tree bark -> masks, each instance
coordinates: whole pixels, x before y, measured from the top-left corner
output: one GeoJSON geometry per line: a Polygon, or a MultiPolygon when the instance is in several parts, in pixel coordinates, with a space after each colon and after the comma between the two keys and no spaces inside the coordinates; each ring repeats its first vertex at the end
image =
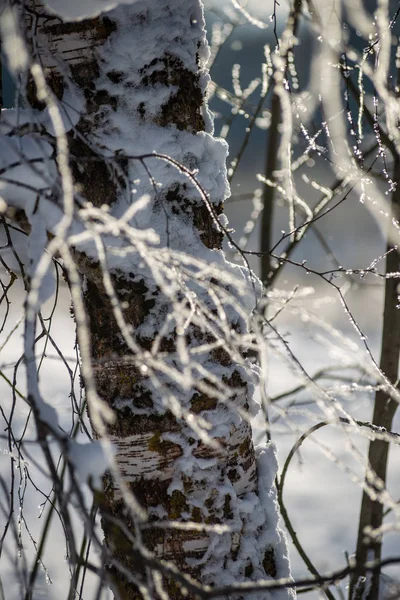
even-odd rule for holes
{"type": "MultiPolygon", "coordinates": [[[[210,525],[229,524],[230,532],[154,528],[143,531],[143,542],[159,559],[171,560],[185,573],[212,585],[289,575],[285,541],[277,523],[277,508],[273,483],[276,467],[272,444],[256,457],[249,420],[244,415],[252,401],[255,373],[222,339],[230,330],[233,336],[247,333],[241,310],[232,305],[224,308],[228,326],[213,320],[220,310],[216,298],[229,297],[232,292],[227,282],[214,279],[218,268],[244,281],[249,275],[226,262],[221,250],[223,234],[218,222],[228,190],[225,168],[226,146],[213,137],[212,119],[205,102],[207,49],[201,0],[148,0],[118,8],[98,18],[72,23],[51,16],[37,0],[30,0],[25,9],[34,60],[41,62],[53,93],[61,100],[71,91],[81,99],[80,118],[67,135],[77,200],[108,211],[110,217],[120,217],[138,197],[149,196],[149,205],[132,220],[138,228],[155,230],[160,242],[153,243],[151,259],[138,245],[129,248],[129,237],[121,231],[112,241],[105,239],[97,250],[75,247],[74,254],[81,276],[91,338],[91,357],[97,392],[116,414],[107,432],[115,447],[120,474],[148,514],[151,523],[168,520],[210,525]],[[147,156],[155,151],[171,157],[196,175],[206,195],[200,194],[189,177],[167,161],[147,156]],[[190,264],[217,265],[201,277],[192,266],[193,283],[176,259],[188,255],[190,264]],[[189,353],[209,343],[210,348],[197,355],[189,353]],[[193,361],[189,367],[184,361],[187,355],[193,361]],[[156,362],[163,359],[164,371],[156,362]],[[215,444],[208,444],[204,432],[215,444]],[[205,430],[199,418],[208,424],[205,430]]],[[[145,584],[145,564],[114,518],[119,519],[135,537],[135,529],[117,481],[108,476],[99,500],[106,543],[116,559],[145,584]]],[[[141,597],[137,588],[114,566],[111,571],[115,591],[124,599],[141,597]]],[[[176,581],[164,581],[171,598],[184,597],[176,581]]],[[[40,109],[33,84],[28,85],[30,103],[40,109]]],[[[289,598],[292,591],[274,592],[275,598],[289,598]]],[[[257,599],[272,597],[266,592],[257,599]]]]}
{"type": "MultiPolygon", "coordinates": [[[[384,502],[382,495],[386,485],[390,444],[383,440],[372,440],[369,445],[365,483],[369,488],[369,493],[363,490],[359,521],[356,554],[355,553],[356,569],[352,578],[349,596],[350,600],[379,600],[381,573],[377,568],[372,573],[365,565],[369,562],[380,562],[382,557],[383,535],[379,535],[384,516],[384,502]],[[369,531],[375,534],[369,538],[369,531]]],[[[385,279],[385,293],[381,342],[380,369],[390,383],[397,388],[399,375],[400,339],[400,322],[398,281],[391,276],[385,279]]],[[[393,222],[389,224],[386,264],[386,273],[397,273],[400,268],[400,256],[398,247],[393,241],[399,233],[393,223],[398,222],[400,201],[400,191],[397,186],[392,195],[391,208],[393,222]]],[[[376,393],[372,420],[373,424],[387,431],[392,430],[392,424],[398,405],[397,399],[391,398],[386,390],[379,389],[376,393]]],[[[396,156],[394,168],[394,181],[398,181],[400,176],[400,161],[396,156]]]]}

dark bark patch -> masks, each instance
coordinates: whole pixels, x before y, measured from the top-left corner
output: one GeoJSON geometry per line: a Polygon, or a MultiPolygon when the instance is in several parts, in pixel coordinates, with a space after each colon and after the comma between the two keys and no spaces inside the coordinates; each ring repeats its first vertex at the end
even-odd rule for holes
{"type": "MultiPolygon", "coordinates": [[[[116,420],[114,424],[110,426],[108,431],[112,435],[123,438],[132,435],[144,435],[162,431],[171,432],[175,433],[181,431],[181,426],[170,411],[160,414],[151,413],[152,406],[153,406],[151,393],[147,391],[146,400],[146,405],[142,406],[137,406],[143,401],[138,399],[142,393],[140,383],[132,392],[134,395],[131,400],[134,408],[149,408],[149,415],[133,413],[128,406],[116,411],[116,420]]],[[[176,446],[176,453],[179,449],[179,457],[181,454],[181,447],[176,446]]],[[[107,378],[107,370],[104,379],[106,386],[107,378]]],[[[96,371],[96,382],[98,385],[98,377],[96,371]]]]}
{"type": "Polygon", "coordinates": [[[93,40],[105,40],[111,33],[115,31],[117,27],[116,23],[107,17],[99,17],[94,19],[87,19],[73,22],[69,21],[65,22],[57,18],[53,20],[56,21],[42,27],[43,34],[54,37],[76,34],[83,34],[88,33],[93,40]]]}
{"type": "MultiPolygon", "coordinates": [[[[46,80],[47,84],[59,101],[63,97],[65,86],[65,82],[63,77],[53,70],[49,70],[46,74],[46,80]]],[[[26,89],[26,93],[27,99],[31,107],[38,110],[44,110],[46,106],[45,102],[42,101],[37,98],[37,94],[36,85],[32,76],[29,75],[26,89]]]]}
{"type": "MultiPolygon", "coordinates": [[[[103,286],[100,272],[99,280],[94,281],[88,277],[84,299],[88,310],[92,349],[92,355],[95,360],[104,359],[110,357],[131,355],[131,351],[123,339],[114,315],[110,299],[103,286]]],[[[120,302],[127,304],[123,311],[126,323],[136,329],[154,305],[154,299],[146,300],[145,295],[147,289],[143,282],[132,282],[128,285],[125,278],[116,274],[111,274],[115,292],[120,302]]]]}
{"type": "Polygon", "coordinates": [[[243,456],[248,454],[251,452],[253,444],[252,443],[251,438],[247,438],[240,444],[239,448],[239,452],[241,456],[243,456]]]}
{"type": "Polygon", "coordinates": [[[263,565],[266,574],[274,578],[277,576],[277,571],[275,559],[274,550],[273,548],[269,548],[264,554],[263,565]]]}
{"type": "Polygon", "coordinates": [[[177,215],[182,214],[187,216],[192,220],[194,227],[197,231],[203,244],[207,247],[212,249],[216,248],[221,250],[224,233],[219,230],[215,220],[223,211],[223,204],[222,202],[217,205],[210,203],[213,213],[211,214],[209,206],[207,206],[204,198],[188,199],[187,185],[175,185],[168,190],[165,194],[165,199],[166,203],[173,213],[177,215]]]}
{"type": "MultiPolygon", "coordinates": [[[[218,229],[218,225],[214,222],[214,218],[210,213],[210,210],[203,199],[201,206],[196,206],[196,210],[194,213],[194,224],[200,233],[200,237],[205,246],[214,249],[221,249],[224,236],[223,232],[218,229]]],[[[222,202],[217,205],[212,204],[214,215],[215,218],[223,212],[223,204],[222,202]]]]}
{"type": "Polygon", "coordinates": [[[197,393],[192,397],[191,404],[191,409],[196,415],[204,411],[210,410],[214,410],[217,406],[218,402],[215,398],[211,398],[203,394],[197,393]]]}
{"type": "Polygon", "coordinates": [[[231,503],[231,497],[228,493],[225,497],[223,511],[224,519],[232,519],[234,515],[232,510],[231,503]]]}
{"type": "Polygon", "coordinates": [[[73,79],[83,91],[85,96],[88,89],[93,91],[95,88],[95,80],[99,77],[100,73],[100,69],[97,61],[89,58],[87,61],[73,64],[70,65],[71,73],[73,79]]]}
{"type": "Polygon", "coordinates": [[[223,347],[219,347],[212,350],[211,353],[212,359],[218,364],[220,364],[224,366],[229,366],[232,364],[232,360],[230,355],[229,354],[223,347]]]}
{"type": "Polygon", "coordinates": [[[167,440],[162,440],[161,435],[161,431],[156,431],[149,440],[148,445],[148,449],[151,451],[156,452],[163,456],[166,460],[166,465],[170,461],[176,460],[178,458],[183,454],[182,448],[178,445],[171,442],[167,440]]]}
{"type": "Polygon", "coordinates": [[[180,518],[182,513],[189,510],[186,497],[183,493],[178,490],[174,490],[170,498],[168,516],[171,520],[176,520],[180,518]]]}
{"type": "Polygon", "coordinates": [[[233,484],[240,480],[240,476],[237,470],[238,469],[232,468],[234,469],[230,469],[227,474],[229,479],[231,482],[233,484]]]}
{"type": "Polygon", "coordinates": [[[202,518],[201,511],[199,507],[193,507],[191,517],[192,521],[198,523],[202,522],[202,518]]]}
{"type": "Polygon", "coordinates": [[[117,84],[121,82],[123,80],[124,76],[124,72],[115,70],[113,70],[106,73],[106,75],[112,83],[117,84]]]}
{"type": "MultiPolygon", "coordinates": [[[[71,168],[74,179],[78,184],[78,189],[87,202],[91,202],[94,206],[98,207],[105,205],[111,206],[117,200],[118,186],[118,178],[113,168],[102,160],[101,156],[92,151],[81,139],[69,134],[69,139],[71,159],[71,168]]],[[[120,163],[122,169],[126,168],[126,161],[121,160],[120,163]]]]}
{"type": "Polygon", "coordinates": [[[190,131],[194,133],[205,130],[204,120],[201,114],[201,107],[203,103],[203,95],[199,83],[199,73],[195,73],[185,68],[183,62],[170,54],[166,54],[164,57],[155,59],[138,71],[142,75],[141,84],[146,87],[162,86],[169,87],[174,86],[178,89],[161,108],[160,115],[154,120],[161,126],[175,125],[180,130],[190,131]]]}

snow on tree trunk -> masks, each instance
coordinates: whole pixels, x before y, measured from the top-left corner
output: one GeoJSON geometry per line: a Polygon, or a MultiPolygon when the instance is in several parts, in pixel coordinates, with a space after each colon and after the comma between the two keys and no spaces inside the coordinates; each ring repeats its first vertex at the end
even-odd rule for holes
{"type": "MultiPolygon", "coordinates": [[[[227,263],[221,249],[223,238],[223,201],[229,194],[225,165],[227,148],[224,142],[213,137],[213,122],[205,101],[208,53],[201,0],[148,0],[121,7],[94,19],[66,23],[50,14],[41,3],[31,0],[26,11],[34,58],[44,67],[49,85],[59,99],[74,97],[81,114],[67,136],[77,196],[110,217],[120,218],[140,199],[146,198],[146,207],[136,211],[129,222],[138,230],[156,232],[151,241],[128,241],[125,228],[100,242],[75,245],[74,255],[83,279],[84,300],[90,326],[92,366],[99,395],[115,411],[115,421],[107,430],[115,447],[121,475],[153,522],[169,520],[210,525],[229,525],[230,531],[153,528],[143,532],[143,542],[159,558],[171,560],[182,570],[202,582],[217,585],[290,575],[285,540],[279,528],[275,488],[276,459],[272,444],[255,452],[247,412],[253,404],[255,370],[241,355],[235,341],[248,333],[243,315],[255,306],[254,283],[246,270],[227,263]],[[150,155],[154,152],[172,159],[194,174],[202,189],[197,188],[189,174],[169,161],[150,155]]],[[[107,515],[119,518],[134,532],[117,482],[108,476],[101,502],[106,543],[116,558],[138,577],[144,569],[131,543],[107,515]]],[[[137,590],[115,569],[112,576],[122,598],[139,598],[137,590]]],[[[292,592],[257,593],[257,599],[292,597],[292,592]]],[[[176,582],[166,582],[170,598],[182,598],[176,582]]],[[[36,106],[34,86],[29,84],[29,97],[36,106]]]]}

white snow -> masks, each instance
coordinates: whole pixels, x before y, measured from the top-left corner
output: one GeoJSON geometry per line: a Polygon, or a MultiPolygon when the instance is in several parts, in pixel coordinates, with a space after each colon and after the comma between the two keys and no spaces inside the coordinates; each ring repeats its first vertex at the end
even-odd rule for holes
{"type": "Polygon", "coordinates": [[[80,20],[91,17],[95,17],[102,13],[110,10],[121,4],[133,4],[138,0],[53,0],[45,0],[45,3],[49,9],[65,20],[80,20]]]}
{"type": "Polygon", "coordinates": [[[101,440],[95,440],[85,443],[70,440],[68,446],[68,458],[73,467],[74,473],[79,479],[82,485],[90,483],[91,487],[98,489],[102,489],[102,483],[101,478],[104,474],[106,470],[112,466],[112,462],[111,458],[114,452],[109,441],[101,440]]]}

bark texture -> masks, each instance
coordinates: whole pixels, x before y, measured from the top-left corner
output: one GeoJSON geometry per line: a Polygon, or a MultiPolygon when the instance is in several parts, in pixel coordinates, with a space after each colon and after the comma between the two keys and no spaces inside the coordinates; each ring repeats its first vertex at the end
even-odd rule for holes
{"type": "MultiPolygon", "coordinates": [[[[375,569],[372,573],[366,568],[366,563],[374,561],[380,563],[382,556],[383,535],[378,535],[383,523],[384,513],[384,499],[381,494],[385,490],[390,446],[388,442],[381,440],[372,440],[369,445],[367,470],[365,480],[370,492],[363,491],[360,514],[356,553],[356,569],[352,578],[349,597],[353,600],[379,600],[381,572],[375,569]],[[370,530],[375,535],[369,536],[370,530]]],[[[400,313],[398,307],[398,284],[389,277],[385,282],[385,295],[383,317],[380,368],[390,383],[398,389],[400,346],[400,313]]],[[[390,397],[385,389],[376,391],[372,423],[385,431],[390,431],[398,405],[397,399],[390,397]]],[[[400,269],[400,256],[397,245],[390,241],[387,245],[386,273],[392,273],[400,269]]],[[[392,194],[391,207],[393,222],[398,222],[400,202],[400,191],[398,187],[392,194]]],[[[397,156],[394,168],[394,180],[398,181],[400,177],[400,162],[397,156]]],[[[388,239],[393,241],[398,232],[391,222],[389,229],[388,239]]]]}
{"type": "MultiPolygon", "coordinates": [[[[146,529],[142,541],[159,558],[170,560],[200,581],[216,585],[266,577],[288,576],[285,542],[278,527],[274,485],[275,463],[272,446],[262,453],[264,467],[258,466],[249,422],[239,411],[248,409],[253,391],[253,374],[234,361],[234,354],[219,343],[225,332],[210,318],[218,313],[215,294],[232,293],[227,283],[216,281],[211,272],[191,287],[195,316],[204,305],[206,326],[194,317],[181,324],[178,313],[191,314],[187,280],[179,287],[173,262],[168,273],[166,257],[188,256],[233,272],[220,251],[223,236],[217,222],[228,192],[225,169],[226,147],[213,137],[212,120],[205,102],[207,48],[200,0],[138,1],[132,6],[122,7],[95,19],[66,24],[48,13],[38,1],[30,0],[26,14],[34,59],[43,64],[49,85],[60,100],[72,92],[81,102],[79,119],[68,133],[77,200],[90,202],[94,207],[108,207],[109,215],[119,217],[135,199],[147,193],[151,199],[146,210],[135,216],[135,226],[156,230],[159,238],[150,261],[140,249],[123,254],[129,239],[120,233],[119,242],[105,242],[104,250],[111,280],[106,280],[104,266],[92,250],[74,249],[84,287],[84,298],[90,325],[92,365],[99,394],[115,412],[115,421],[107,432],[117,449],[117,459],[121,475],[148,513],[150,522],[170,520],[230,526],[232,531],[223,533],[172,529],[146,529]],[[207,198],[173,165],[155,158],[128,158],[156,151],[169,156],[197,174],[207,198]],[[188,350],[211,344],[208,352],[199,353],[196,367],[185,366],[182,346],[188,350]],[[218,443],[210,446],[197,424],[201,418],[209,425],[203,430],[218,443]],[[157,260],[164,265],[163,285],[153,279],[158,267],[157,260]],[[182,385],[167,371],[182,372],[182,385]],[[116,307],[116,300],[122,312],[123,328],[116,307]],[[160,356],[165,367],[161,370],[157,367],[160,356]]],[[[110,516],[118,518],[136,535],[117,483],[108,476],[100,500],[105,540],[117,560],[145,582],[144,562],[132,544],[110,516]]],[[[136,586],[113,568],[114,584],[121,598],[141,598],[136,586]]],[[[226,313],[232,335],[247,332],[240,311],[230,306],[226,313]]],[[[183,598],[179,586],[172,580],[164,582],[171,598],[183,598]]],[[[29,86],[29,98],[39,110],[33,85],[29,86]]],[[[275,592],[275,598],[289,598],[293,592],[275,592]]],[[[249,276],[236,268],[243,281],[249,276]]]]}

